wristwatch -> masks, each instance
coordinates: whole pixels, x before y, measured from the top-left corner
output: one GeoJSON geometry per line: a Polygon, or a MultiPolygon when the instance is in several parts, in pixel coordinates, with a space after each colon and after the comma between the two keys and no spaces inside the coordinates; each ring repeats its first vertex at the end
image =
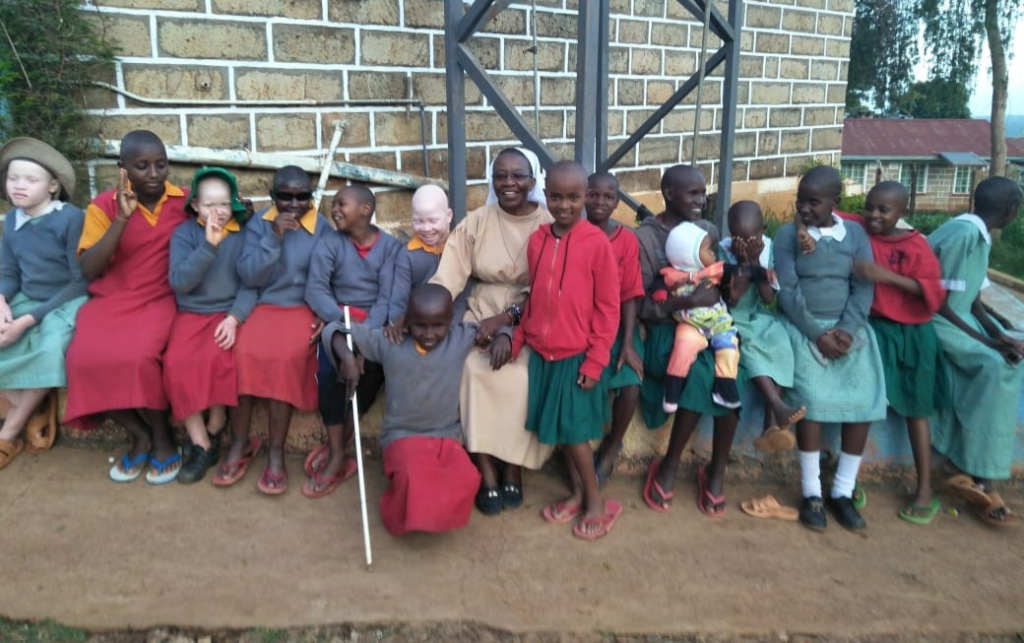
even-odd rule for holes
{"type": "Polygon", "coordinates": [[[521,321],[521,310],[520,306],[516,304],[512,304],[512,305],[505,309],[504,313],[508,315],[513,326],[514,325],[519,325],[521,321]]]}

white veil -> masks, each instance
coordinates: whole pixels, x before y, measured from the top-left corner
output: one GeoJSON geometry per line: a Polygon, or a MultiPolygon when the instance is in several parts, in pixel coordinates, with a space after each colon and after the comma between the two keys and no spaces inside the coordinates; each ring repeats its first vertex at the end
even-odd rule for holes
{"type": "MultiPolygon", "coordinates": [[[[545,183],[544,176],[538,157],[531,151],[522,147],[516,147],[529,161],[535,181],[535,185],[528,195],[527,200],[537,203],[543,206],[546,204],[546,198],[544,192],[545,183]]],[[[489,166],[487,174],[488,188],[488,196],[485,204],[490,204],[497,203],[498,199],[493,186],[493,182],[492,178],[496,156],[489,166]]]]}

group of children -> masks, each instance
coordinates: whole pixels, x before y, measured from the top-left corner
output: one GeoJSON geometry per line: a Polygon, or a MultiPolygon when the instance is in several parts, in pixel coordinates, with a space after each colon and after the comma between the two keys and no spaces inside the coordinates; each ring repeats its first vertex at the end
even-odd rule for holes
{"type": "MultiPolygon", "coordinates": [[[[566,458],[570,493],[541,511],[550,523],[572,523],[574,536],[591,541],[610,533],[623,505],[602,495],[638,404],[652,429],[676,413],[666,456],[651,463],[642,497],[653,511],[669,512],[680,458],[702,414],[716,417],[711,462],[697,468],[698,509],[712,517],[725,513],[724,478],[745,382],[751,379],[765,400],[765,428],[755,447],[768,453],[798,447],[803,498],[798,520],[811,529],[825,529],[827,505],[844,528],[864,529],[856,480],[870,425],[892,411],[906,419],[918,474],[918,491],[899,516],[926,525],[940,508],[932,493],[929,453],[933,446],[957,468],[945,487],[978,507],[978,516],[995,526],[1016,524],[991,482],[1009,476],[1024,345],[1008,336],[979,304],[992,231],[1011,222],[1021,204],[1021,189],[1006,179],[990,178],[977,186],[976,212],[950,220],[928,238],[900,226],[909,195],[899,183],[883,182],[869,192],[863,217],[837,212],[842,181],[832,168],[815,168],[799,181],[796,221],[781,227],[773,246],[758,205],[741,201],[728,210],[729,239],[703,218],[705,178],[691,166],[670,167],[661,181],[666,210],[632,230],[613,219],[619,187],[611,173],[588,175],[576,162],[556,162],[542,179],[535,159],[515,147],[500,152],[492,166],[492,200],[449,233],[452,214],[442,189],[423,186],[412,198],[412,239],[405,245],[372,224],[375,196],[365,186],[345,186],[332,200],[329,224],[315,209],[309,175],[290,165],[274,173],[271,207],[254,214],[227,169],[201,168],[187,193],[167,182],[168,163],[163,144],[151,131],[133,131],[122,140],[118,187],[95,198],[84,213],[69,204],[75,173],[55,149],[32,139],[12,139],[0,152],[5,198],[16,207],[5,220],[0,281],[0,388],[11,405],[0,433],[0,467],[43,440],[39,417],[54,413],[51,388],[68,386],[67,423],[86,428],[107,417],[127,429],[133,444],[109,471],[113,481],[197,482],[214,466],[213,484],[224,488],[240,482],[263,445],[249,433],[255,399],[268,400],[268,459],[256,486],[265,495],[282,495],[290,484],[283,453],[293,410],[319,410],[328,439],[305,458],[304,496],[323,498],[354,474],[352,396],[363,413],[388,383],[381,444],[390,485],[381,500],[381,516],[389,532],[445,531],[466,525],[474,505],[485,515],[522,505],[521,466],[536,468],[559,445],[566,458]],[[824,423],[841,423],[842,447],[829,498],[824,501],[820,473],[821,432],[824,423]],[[172,438],[171,419],[185,426],[189,442],[179,451],[172,438]],[[220,462],[219,432],[230,425],[231,445],[220,462]]],[[[748,512],[769,517],[772,509],[762,502],[748,512]]]]}

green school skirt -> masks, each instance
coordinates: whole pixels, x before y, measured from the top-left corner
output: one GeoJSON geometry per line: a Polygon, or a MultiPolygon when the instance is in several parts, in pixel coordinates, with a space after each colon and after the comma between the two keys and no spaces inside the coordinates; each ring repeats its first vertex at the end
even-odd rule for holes
{"type": "Polygon", "coordinates": [[[609,419],[606,388],[601,381],[591,391],[584,391],[577,383],[580,367],[584,360],[584,353],[561,360],[547,361],[534,351],[530,351],[528,367],[529,388],[526,429],[537,434],[539,443],[550,445],[560,444],[571,445],[603,438],[603,426],[609,419]]]}
{"type": "MultiPolygon", "coordinates": [[[[646,426],[650,429],[659,429],[667,422],[668,416],[662,408],[664,393],[663,382],[674,340],[675,324],[647,324],[647,335],[644,347],[644,378],[641,384],[641,397],[640,404],[646,426]]],[[[711,397],[711,391],[715,375],[715,362],[713,350],[704,350],[699,353],[686,379],[679,401],[680,407],[705,415],[718,416],[734,411],[714,403],[711,397]]],[[[742,392],[749,377],[741,359],[737,376],[737,386],[742,392]]]]}
{"type": "Polygon", "coordinates": [[[937,337],[932,323],[916,324],[904,324],[881,318],[871,317],[869,321],[877,340],[884,373],[889,407],[900,416],[906,418],[927,417],[936,412],[948,397],[944,377],[939,377],[943,367],[937,337]]]}
{"type": "MultiPolygon", "coordinates": [[[[621,328],[611,349],[611,355],[609,364],[602,373],[602,383],[607,391],[614,391],[631,386],[639,386],[641,382],[640,375],[625,363],[620,371],[615,369],[621,353],[622,339],[621,328]]],[[[640,335],[639,325],[634,330],[633,345],[638,355],[643,359],[644,355],[644,345],[640,335]]]]}
{"type": "MultiPolygon", "coordinates": [[[[784,316],[779,319],[786,330],[793,348],[795,362],[794,387],[783,392],[783,399],[791,406],[805,405],[807,409],[806,418],[811,421],[829,423],[871,422],[886,419],[887,410],[882,362],[874,332],[869,325],[862,326],[854,339],[863,345],[841,358],[829,360],[824,365],[816,359],[811,349],[811,341],[784,316]]],[[[818,319],[824,329],[834,327],[837,320],[818,319]]]]}
{"type": "MultiPolygon", "coordinates": [[[[67,385],[65,358],[68,346],[73,334],[78,310],[88,298],[83,296],[72,300],[53,310],[39,322],[24,333],[15,343],[0,350],[0,389],[11,390],[63,387],[67,385]]],[[[30,312],[40,304],[19,292],[9,303],[14,319],[30,312]]]]}

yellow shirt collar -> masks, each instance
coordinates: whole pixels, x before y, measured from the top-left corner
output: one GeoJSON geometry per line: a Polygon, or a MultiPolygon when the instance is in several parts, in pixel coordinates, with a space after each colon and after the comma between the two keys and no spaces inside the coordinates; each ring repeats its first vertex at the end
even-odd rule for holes
{"type": "Polygon", "coordinates": [[[431,254],[437,255],[441,255],[445,245],[443,243],[438,246],[432,246],[428,245],[420,238],[414,235],[412,239],[408,242],[407,247],[408,251],[423,250],[431,254]]]}
{"type": "MultiPolygon", "coordinates": [[[[310,209],[303,215],[299,221],[301,226],[310,234],[314,234],[316,229],[316,225],[318,214],[316,208],[310,207],[310,209]]],[[[272,206],[263,214],[262,219],[269,221],[274,221],[279,213],[275,206],[272,206]]]]}
{"type": "MultiPolygon", "coordinates": [[[[242,229],[236,218],[231,218],[223,227],[222,229],[228,232],[238,232],[242,229]]],[[[205,221],[198,218],[196,220],[201,227],[205,227],[205,221]]]]}
{"type": "Polygon", "coordinates": [[[147,209],[140,201],[137,208],[143,215],[146,221],[152,226],[156,225],[165,202],[171,197],[183,197],[184,193],[180,188],[165,180],[164,189],[164,193],[152,212],[147,209]]]}

